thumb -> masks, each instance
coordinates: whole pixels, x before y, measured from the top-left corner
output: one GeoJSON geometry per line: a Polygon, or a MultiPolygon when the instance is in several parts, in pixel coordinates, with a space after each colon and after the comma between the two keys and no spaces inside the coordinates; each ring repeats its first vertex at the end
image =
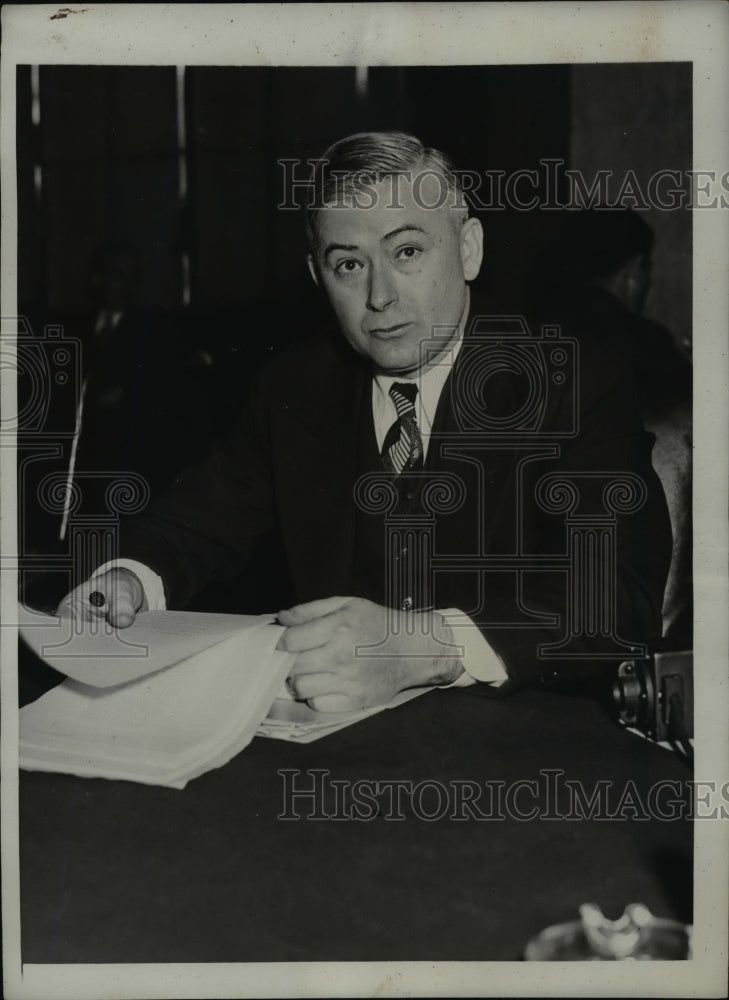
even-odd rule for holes
{"type": "Polygon", "coordinates": [[[287,627],[306,623],[337,611],[351,601],[351,597],[344,597],[336,596],[328,598],[320,599],[297,605],[287,610],[280,611],[277,616],[280,624],[287,627]]]}
{"type": "Polygon", "coordinates": [[[113,627],[124,628],[134,623],[138,611],[142,608],[144,600],[144,589],[138,577],[132,571],[122,568],[108,570],[99,580],[93,581],[93,585],[106,596],[108,604],[108,621],[113,627]]]}

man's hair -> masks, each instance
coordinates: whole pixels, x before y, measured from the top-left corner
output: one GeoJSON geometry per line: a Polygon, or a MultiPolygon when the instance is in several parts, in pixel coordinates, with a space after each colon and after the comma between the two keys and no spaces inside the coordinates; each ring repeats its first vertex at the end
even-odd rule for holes
{"type": "Polygon", "coordinates": [[[443,180],[445,187],[445,197],[439,200],[437,206],[448,205],[454,212],[454,225],[461,225],[468,216],[468,206],[451,160],[439,150],[425,146],[416,136],[400,131],[383,131],[358,133],[344,138],[331,145],[316,163],[313,173],[313,195],[306,207],[306,230],[311,247],[316,246],[318,213],[325,207],[343,198],[351,198],[366,185],[372,185],[397,175],[404,175],[410,182],[419,176],[434,175],[443,180]]]}

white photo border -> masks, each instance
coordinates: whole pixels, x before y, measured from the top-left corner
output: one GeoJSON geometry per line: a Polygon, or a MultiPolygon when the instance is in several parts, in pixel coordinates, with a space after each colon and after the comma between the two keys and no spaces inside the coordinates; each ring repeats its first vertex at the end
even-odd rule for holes
{"type": "MultiPolygon", "coordinates": [[[[52,5],[7,5],[2,9],[1,117],[2,222],[1,315],[17,316],[17,262],[15,166],[15,93],[17,64],[200,65],[442,65],[692,61],[694,85],[694,168],[729,170],[729,6],[719,0],[682,0],[678,2],[297,4],[153,4],[87,5],[61,9],[52,5]]],[[[727,820],[695,823],[695,954],[688,962],[562,964],[505,962],[99,965],[20,966],[16,635],[10,626],[2,629],[2,864],[5,997],[24,998],[323,996],[468,996],[719,996],[726,983],[729,841],[727,820]]],[[[702,779],[725,780],[729,748],[728,596],[727,455],[729,412],[727,385],[729,212],[720,208],[694,212],[694,518],[696,710],[696,776],[702,779]]],[[[1,551],[16,552],[14,455],[3,452],[1,551]]],[[[14,621],[16,594],[14,574],[3,571],[0,609],[4,621],[14,621]]],[[[3,414],[15,412],[14,372],[1,372],[3,414]]]]}

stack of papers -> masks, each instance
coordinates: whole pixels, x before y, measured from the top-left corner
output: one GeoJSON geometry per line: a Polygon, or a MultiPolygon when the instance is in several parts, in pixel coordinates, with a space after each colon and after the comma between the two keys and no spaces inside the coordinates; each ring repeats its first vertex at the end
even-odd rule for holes
{"type": "Polygon", "coordinates": [[[20,635],[33,651],[68,679],[20,711],[20,768],[133,781],[182,789],[188,781],[228,762],[258,736],[308,743],[424,693],[428,687],[403,692],[387,705],[352,712],[320,713],[292,699],[284,684],[295,658],[275,647],[284,629],[271,617],[162,611],[141,613],[131,627],[115,631],[101,618],[92,623],[80,623],[19,608],[20,635]]]}
{"type": "Polygon", "coordinates": [[[266,717],[259,725],[256,736],[286,740],[301,743],[309,743],[353,724],[383,710],[396,707],[432,689],[428,687],[411,689],[400,693],[385,705],[347,712],[318,712],[311,708],[304,702],[298,702],[284,696],[275,699],[266,717]]]}
{"type": "Polygon", "coordinates": [[[291,667],[293,656],[275,648],[283,629],[266,616],[205,615],[180,612],[151,612],[139,615],[133,626],[117,632],[98,622],[93,630],[70,620],[23,613],[20,632],[24,640],[52,666],[66,674],[68,679],[20,711],[19,763],[22,768],[132,781],[181,788],[190,780],[228,762],[251,742],[291,667]]]}

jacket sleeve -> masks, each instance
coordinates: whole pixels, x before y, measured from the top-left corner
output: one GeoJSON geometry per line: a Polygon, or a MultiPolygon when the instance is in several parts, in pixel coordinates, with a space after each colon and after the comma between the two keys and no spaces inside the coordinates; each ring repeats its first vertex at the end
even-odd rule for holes
{"type": "Polygon", "coordinates": [[[230,433],[216,444],[205,461],[182,472],[168,491],[152,504],[144,513],[123,522],[120,534],[120,556],[145,563],[162,578],[168,608],[184,607],[195,594],[210,582],[231,580],[240,572],[255,541],[275,524],[275,504],[272,483],[267,412],[269,393],[266,375],[262,373],[230,433]]]}

